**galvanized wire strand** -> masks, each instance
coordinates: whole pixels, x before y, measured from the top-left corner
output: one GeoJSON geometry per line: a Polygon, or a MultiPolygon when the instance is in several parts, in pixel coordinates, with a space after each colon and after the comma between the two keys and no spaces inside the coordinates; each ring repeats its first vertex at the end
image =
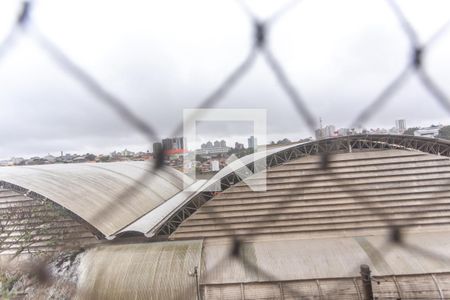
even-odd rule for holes
{"type": "MultiPolygon", "coordinates": [[[[231,261],[235,262],[236,261],[241,262],[244,260],[243,253],[244,241],[240,239],[236,238],[230,239],[231,243],[230,251],[220,258],[208,271],[208,273],[212,273],[219,269],[225,265],[229,265],[231,261]]],[[[263,270],[249,260],[245,260],[244,268],[248,271],[252,272],[256,274],[264,281],[279,281],[279,279],[268,272],[263,270]]],[[[294,290],[290,287],[283,287],[285,291],[289,291],[292,295],[296,295],[297,299],[301,299],[305,296],[300,291],[294,290]]],[[[185,299],[185,297],[187,290],[182,290],[175,299],[180,300],[185,299]]],[[[201,277],[208,276],[204,274],[202,276],[201,268],[199,268],[201,277]]],[[[199,285],[202,285],[201,278],[199,278],[199,285]]]]}
{"type": "Polygon", "coordinates": [[[423,67],[415,71],[423,85],[427,90],[433,97],[433,98],[437,100],[440,105],[450,114],[450,98],[446,95],[444,91],[440,89],[438,85],[433,81],[425,69],[423,67]]]}
{"type": "Polygon", "coordinates": [[[394,93],[398,91],[405,82],[410,73],[413,71],[417,74],[424,87],[428,90],[435,100],[437,100],[450,114],[450,102],[449,98],[438,86],[431,78],[425,70],[424,64],[423,60],[426,48],[437,41],[448,29],[450,26],[450,20],[444,24],[441,28],[437,30],[427,42],[422,45],[420,44],[418,36],[416,32],[398,5],[394,0],[386,0],[399,23],[403,31],[408,38],[409,39],[412,51],[412,55],[409,63],[401,72],[383,91],[370,105],[366,107],[360,115],[352,123],[351,127],[359,127],[379,110],[389,99],[394,93]]]}
{"type": "Polygon", "coordinates": [[[248,5],[246,0],[236,0],[242,10],[249,19],[254,22],[256,21],[259,22],[264,21],[264,23],[271,24],[275,23],[276,21],[282,17],[300,3],[303,0],[291,0],[277,9],[277,10],[268,17],[263,20],[260,20],[262,19],[256,16],[256,15],[248,5]]]}
{"type": "Polygon", "coordinates": [[[11,49],[14,45],[18,36],[19,32],[18,28],[14,27],[11,31],[9,31],[7,35],[0,43],[0,62],[1,62],[11,49]]]}
{"type": "Polygon", "coordinates": [[[236,0],[237,4],[239,5],[241,9],[247,17],[249,20],[254,21],[252,22],[259,20],[250,8],[245,0],[236,0]]]}
{"type": "Polygon", "coordinates": [[[287,13],[289,12],[297,6],[303,0],[290,0],[290,1],[276,11],[267,19],[266,18],[266,23],[274,24],[276,22],[287,13]]]}
{"type": "Polygon", "coordinates": [[[419,255],[432,259],[437,262],[450,264],[450,258],[449,256],[440,254],[425,248],[425,247],[420,246],[409,243],[403,241],[403,242],[399,243],[398,246],[406,249],[419,255]]]}
{"type": "MultiPolygon", "coordinates": [[[[113,110],[120,118],[133,127],[146,137],[149,145],[153,142],[158,140],[158,135],[155,129],[145,121],[141,119],[125,105],[125,101],[114,95],[101,85],[97,80],[71,60],[69,57],[54,44],[34,26],[28,26],[27,33],[64,71],[73,77],[96,97],[96,99],[102,102],[113,110]]],[[[103,208],[101,212],[94,216],[94,220],[102,215],[111,213],[122,209],[120,203],[126,201],[126,199],[136,193],[139,188],[142,184],[146,184],[150,185],[154,176],[154,172],[149,171],[145,171],[137,180],[135,184],[125,189],[116,197],[115,204],[108,207],[103,208]]],[[[164,153],[155,153],[155,164],[151,165],[150,160],[148,164],[153,170],[157,170],[163,166],[162,157],[164,153]]]]}
{"type": "Polygon", "coordinates": [[[149,142],[153,142],[158,140],[158,135],[155,129],[145,121],[137,116],[125,103],[127,103],[106,89],[102,84],[77,64],[70,58],[39,30],[35,24],[30,24],[27,29],[27,33],[50,57],[64,71],[78,82],[95,96],[97,100],[102,102],[109,107],[122,119],[144,135],[149,142]]]}
{"type": "Polygon", "coordinates": [[[411,65],[409,63],[395,78],[394,80],[390,82],[376,98],[367,106],[363,110],[350,125],[350,128],[361,128],[365,122],[366,122],[379,110],[385,105],[388,101],[401,87],[406,81],[410,75],[412,71],[411,65]]]}
{"type": "Polygon", "coordinates": [[[424,68],[424,57],[425,51],[429,46],[437,41],[447,30],[450,26],[450,20],[446,22],[443,26],[438,29],[426,43],[421,44],[418,37],[417,33],[398,5],[394,0],[387,0],[388,3],[391,10],[395,15],[400,24],[402,29],[409,39],[413,53],[412,61],[415,73],[417,74],[423,85],[431,94],[435,100],[437,100],[442,107],[450,113],[450,99],[438,86],[430,77],[424,68]]]}
{"type": "MultiPolygon", "coordinates": [[[[270,26],[281,18],[301,1],[297,0],[292,0],[264,20],[259,20],[244,1],[238,1],[242,9],[252,23],[254,34],[249,52],[239,64],[197,107],[206,108],[215,107],[228,93],[248,72],[254,65],[257,56],[261,54],[275,77],[278,84],[293,104],[298,114],[306,123],[309,129],[313,130],[317,128],[317,122],[307,103],[291,81],[283,66],[277,59],[270,49],[268,38],[268,30],[270,26]]],[[[126,105],[126,101],[111,93],[93,76],[74,61],[31,22],[30,17],[30,3],[25,1],[20,15],[16,23],[0,45],[0,60],[4,58],[22,29],[36,44],[40,46],[63,71],[78,82],[87,90],[93,94],[97,100],[109,107],[124,121],[145,136],[149,143],[158,140],[158,134],[155,128],[139,117],[126,105]]],[[[405,67],[357,117],[352,123],[351,127],[360,127],[378,112],[405,83],[411,74],[415,73],[434,99],[439,102],[446,111],[450,113],[450,102],[449,98],[430,76],[423,63],[423,58],[426,50],[447,32],[450,25],[450,21],[443,26],[427,41],[421,44],[417,33],[395,0],[387,0],[388,5],[408,39],[413,53],[405,67]]],[[[386,222],[386,228],[390,230],[390,237],[382,247],[385,255],[394,246],[402,247],[418,254],[433,258],[442,262],[449,262],[450,258],[404,241],[402,227],[396,226],[395,221],[387,218],[368,201],[354,201],[361,203],[371,212],[386,222]]],[[[148,184],[154,174],[162,165],[163,153],[156,153],[157,158],[156,167],[147,170],[137,182],[118,196],[115,205],[104,209],[101,214],[109,214],[113,210],[120,209],[120,202],[124,201],[138,189],[141,184],[148,184]]],[[[245,238],[232,238],[232,251],[225,256],[219,263],[229,260],[240,258],[245,238]]],[[[328,169],[331,154],[323,153],[319,168],[327,171],[327,175],[338,180],[342,179],[339,175],[328,169]]],[[[246,261],[246,267],[262,276],[265,280],[274,281],[282,280],[262,270],[257,266],[246,261]]],[[[173,135],[180,135],[184,126],[181,122],[173,131],[173,135]]],[[[277,220],[283,217],[279,215],[261,216],[262,221],[269,218],[277,220]]],[[[351,197],[359,196],[360,190],[347,191],[351,197]]],[[[207,213],[217,212],[215,207],[211,207],[207,213]]],[[[297,290],[291,294],[298,294],[298,298],[304,297],[297,290]]],[[[197,118],[198,114],[190,116],[190,120],[197,118]]],[[[231,226],[217,221],[217,225],[231,226]]],[[[181,293],[180,300],[185,295],[181,293]]]]}
{"type": "Polygon", "coordinates": [[[435,32],[424,44],[427,47],[431,46],[431,45],[436,43],[443,35],[447,33],[450,27],[450,20],[449,20],[435,32]]]}
{"type": "Polygon", "coordinates": [[[394,14],[404,32],[413,46],[417,46],[420,45],[419,39],[417,34],[413,27],[409,21],[406,17],[401,9],[395,0],[386,0],[391,10],[394,14]]]}
{"type": "MultiPolygon", "coordinates": [[[[208,108],[213,107],[219,103],[225,96],[236,84],[240,80],[245,76],[254,64],[257,56],[258,50],[256,46],[252,44],[250,51],[241,63],[228,75],[216,89],[211,92],[212,93],[198,105],[197,108],[208,108]]],[[[183,122],[181,122],[173,131],[172,135],[175,136],[182,134],[183,128],[183,122]]],[[[201,112],[198,111],[187,117],[189,118],[186,121],[187,122],[194,120],[200,116],[201,112]]]]}
{"type": "MultiPolygon", "coordinates": [[[[109,91],[97,80],[75,62],[63,51],[38,29],[38,25],[34,24],[30,16],[30,6],[29,2],[24,2],[23,10],[19,18],[19,24],[21,24],[25,34],[33,40],[65,73],[72,77],[85,88],[94,95],[96,99],[112,109],[122,120],[144,135],[150,145],[159,139],[158,135],[155,129],[131,110],[125,103],[127,102],[109,91]]],[[[114,205],[104,208],[95,218],[121,209],[120,203],[135,193],[142,184],[150,184],[155,171],[163,166],[163,153],[155,153],[155,164],[148,164],[152,171],[145,171],[138,179],[136,183],[123,191],[118,195],[114,205]]]]}
{"type": "Polygon", "coordinates": [[[22,7],[19,11],[16,21],[12,24],[10,29],[2,41],[0,41],[0,62],[3,58],[14,45],[18,37],[21,33],[21,27],[26,25],[31,8],[30,2],[26,1],[22,3],[22,7]]]}
{"type": "Polygon", "coordinates": [[[273,72],[279,84],[286,93],[293,104],[297,112],[303,119],[306,123],[310,130],[314,131],[317,128],[316,119],[312,114],[300,94],[291,83],[282,66],[276,59],[270,50],[266,47],[262,52],[267,63],[273,72]]]}

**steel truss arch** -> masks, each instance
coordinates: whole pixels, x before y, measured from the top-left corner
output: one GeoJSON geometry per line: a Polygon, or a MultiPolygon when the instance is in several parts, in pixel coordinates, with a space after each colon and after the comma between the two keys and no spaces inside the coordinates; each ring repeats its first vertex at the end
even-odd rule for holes
{"type": "MultiPolygon", "coordinates": [[[[450,157],[450,141],[440,139],[428,138],[413,136],[381,134],[365,134],[363,135],[354,135],[323,139],[299,144],[294,144],[290,147],[281,148],[278,152],[272,153],[245,165],[243,168],[248,168],[254,171],[254,164],[261,160],[265,159],[268,169],[275,167],[289,161],[310,155],[325,154],[322,160],[327,160],[326,154],[342,153],[356,151],[364,151],[398,149],[414,151],[418,151],[431,154],[450,157]]],[[[216,181],[206,183],[206,187],[202,189],[195,195],[182,207],[171,216],[156,232],[156,236],[169,236],[174,233],[180,224],[216,195],[217,192],[208,191],[208,187],[218,183],[216,181]]],[[[220,179],[220,183],[222,191],[226,190],[242,180],[237,174],[239,170],[227,174],[220,179]]]]}

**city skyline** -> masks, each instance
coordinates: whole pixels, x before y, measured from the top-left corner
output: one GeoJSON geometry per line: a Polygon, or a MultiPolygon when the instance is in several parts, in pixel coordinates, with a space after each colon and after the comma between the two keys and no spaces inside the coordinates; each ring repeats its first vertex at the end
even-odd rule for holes
{"type": "MultiPolygon", "coordinates": [[[[35,5],[33,19],[42,32],[70,57],[142,119],[153,126],[160,137],[169,136],[182,121],[182,110],[199,106],[244,59],[252,42],[253,27],[235,1],[194,1],[198,6],[180,2],[181,9],[174,11],[169,2],[136,2],[132,6],[119,1],[104,11],[103,3],[77,1],[66,3],[50,0],[35,5]],[[102,14],[102,26],[98,26],[98,12],[102,14]],[[180,22],[166,18],[164,11],[180,22]]],[[[302,2],[283,17],[270,32],[271,48],[314,116],[338,127],[347,127],[399,73],[410,57],[409,44],[396,19],[385,2],[348,0],[345,5],[337,1],[302,2]]],[[[106,152],[110,149],[137,146],[145,148],[151,143],[66,73],[29,39],[21,37],[4,58],[0,70],[2,108],[0,112],[1,140],[0,157],[61,151],[106,152]]],[[[265,108],[268,112],[268,140],[313,136],[263,60],[258,58],[252,68],[217,104],[216,108],[265,108]]],[[[364,125],[369,128],[390,127],[393,119],[404,118],[419,126],[449,122],[448,114],[423,87],[415,75],[411,77],[364,125]]],[[[448,1],[437,1],[432,4],[403,0],[400,5],[408,16],[421,41],[426,41],[447,21],[448,1]]],[[[427,70],[448,95],[449,78],[447,58],[450,47],[447,31],[426,54],[427,70]]],[[[0,40],[17,16],[18,1],[4,1],[0,10],[0,40]]],[[[262,19],[281,6],[279,2],[252,2],[248,5],[262,19]]]]}
{"type": "MultiPolygon", "coordinates": [[[[139,145],[125,145],[113,146],[105,150],[100,149],[86,150],[73,150],[75,151],[56,150],[45,153],[34,153],[30,155],[21,155],[20,153],[14,154],[8,157],[0,157],[0,161],[4,161],[16,158],[22,158],[43,157],[47,155],[58,157],[61,152],[80,155],[90,154],[101,155],[109,155],[116,151],[128,150],[134,152],[146,152],[147,150],[152,154],[154,143],[150,145],[143,144],[139,145]],[[117,150],[122,149],[124,150],[117,150]]],[[[233,136],[197,136],[198,140],[195,144],[197,149],[187,149],[190,151],[201,149],[201,145],[209,141],[213,142],[216,141],[224,140],[229,147],[234,148],[236,142],[244,145],[245,148],[248,148],[248,135],[237,135],[233,136]]],[[[276,142],[287,138],[293,142],[310,138],[317,139],[317,136],[313,134],[312,136],[304,137],[283,135],[279,135],[275,138],[267,138],[268,144],[269,146],[272,142],[276,142]]],[[[423,126],[419,126],[406,120],[406,128],[427,128],[434,125],[441,125],[446,126],[450,123],[434,123],[423,126]]],[[[395,128],[397,120],[393,120],[392,125],[387,128],[380,127],[370,128],[363,128],[369,131],[384,130],[389,134],[389,130],[395,128]]],[[[332,124],[325,124],[324,122],[323,127],[331,126],[335,128],[337,133],[340,130],[345,128],[336,126],[332,124]]],[[[170,139],[168,136],[164,139],[170,139]]],[[[404,120],[403,118],[398,120],[404,120]]]]}

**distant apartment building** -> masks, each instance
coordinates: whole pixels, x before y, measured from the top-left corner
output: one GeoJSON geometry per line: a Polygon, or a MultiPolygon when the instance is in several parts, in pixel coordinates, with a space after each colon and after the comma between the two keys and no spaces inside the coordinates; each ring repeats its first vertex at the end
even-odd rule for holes
{"type": "Polygon", "coordinates": [[[329,125],[324,128],[325,129],[325,133],[326,137],[332,137],[336,135],[336,130],[334,125],[329,125]]]}
{"type": "Polygon", "coordinates": [[[388,132],[388,130],[383,128],[371,128],[369,131],[370,134],[387,134],[388,132]]]}
{"type": "Polygon", "coordinates": [[[162,143],[158,142],[154,143],[153,144],[153,154],[160,153],[162,151],[163,147],[162,143]]]}
{"type": "Polygon", "coordinates": [[[47,161],[49,163],[55,163],[57,159],[52,155],[48,154],[48,155],[43,157],[43,159],[47,161]]]}
{"type": "Polygon", "coordinates": [[[15,157],[11,158],[11,161],[12,165],[21,165],[25,163],[25,159],[21,157],[15,157]]]}
{"type": "Polygon", "coordinates": [[[341,128],[337,130],[337,135],[340,136],[346,136],[350,134],[350,130],[347,128],[341,128]]]}
{"type": "Polygon", "coordinates": [[[336,136],[336,130],[334,125],[328,125],[323,128],[316,129],[315,132],[316,139],[328,138],[331,137],[336,136]]]}
{"type": "Polygon", "coordinates": [[[403,133],[406,129],[406,120],[402,119],[400,119],[395,121],[395,128],[396,128],[398,133],[403,133]]]}
{"type": "Polygon", "coordinates": [[[244,148],[244,144],[236,142],[235,143],[234,149],[239,150],[243,150],[244,148]]]}
{"type": "Polygon", "coordinates": [[[250,136],[248,139],[248,148],[251,149],[256,149],[257,147],[257,140],[254,136],[250,136]]]}
{"type": "Polygon", "coordinates": [[[125,149],[121,152],[120,153],[121,155],[125,157],[135,156],[134,155],[135,153],[126,149],[125,149]]]}
{"type": "Polygon", "coordinates": [[[225,141],[224,140],[220,141],[215,140],[213,144],[211,141],[209,141],[201,145],[201,149],[196,149],[196,154],[201,155],[215,155],[228,153],[231,148],[227,146],[225,141]]]}
{"type": "Polygon", "coordinates": [[[173,150],[184,149],[184,138],[182,137],[176,137],[174,138],[167,138],[162,140],[162,146],[164,151],[173,150]]]}
{"type": "Polygon", "coordinates": [[[8,166],[21,165],[25,164],[26,160],[20,157],[18,158],[14,157],[9,160],[4,160],[0,161],[0,166],[8,166]]]}

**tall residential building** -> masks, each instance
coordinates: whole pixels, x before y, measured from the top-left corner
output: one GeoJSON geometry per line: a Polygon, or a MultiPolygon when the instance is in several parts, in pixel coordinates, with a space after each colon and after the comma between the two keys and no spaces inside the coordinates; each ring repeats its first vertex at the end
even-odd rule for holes
{"type": "Polygon", "coordinates": [[[173,145],[173,149],[184,149],[184,138],[182,137],[175,137],[177,138],[172,138],[173,145]]]}
{"type": "Polygon", "coordinates": [[[173,138],[167,138],[162,140],[162,144],[164,152],[165,151],[175,149],[184,149],[184,141],[183,137],[177,137],[173,138]]]}
{"type": "Polygon", "coordinates": [[[164,151],[171,150],[172,148],[172,139],[168,138],[167,139],[163,139],[162,142],[163,149],[164,151]]]}
{"type": "Polygon", "coordinates": [[[315,134],[316,140],[322,139],[324,136],[323,132],[323,128],[320,128],[315,130],[315,134]]]}
{"type": "Polygon", "coordinates": [[[239,150],[245,149],[244,148],[244,144],[236,142],[235,141],[235,145],[234,149],[239,150]]]}
{"type": "Polygon", "coordinates": [[[337,135],[340,136],[345,136],[349,135],[350,131],[348,128],[341,128],[337,130],[337,135]]]}
{"type": "Polygon", "coordinates": [[[396,129],[397,129],[399,133],[403,133],[406,129],[406,121],[404,119],[400,119],[395,121],[396,129]]]}
{"type": "Polygon", "coordinates": [[[336,130],[334,125],[328,125],[323,128],[316,129],[315,132],[316,139],[320,139],[325,138],[336,136],[336,130]]]}
{"type": "Polygon", "coordinates": [[[336,130],[334,125],[328,125],[324,128],[325,132],[325,136],[328,137],[332,137],[336,135],[335,132],[336,130]]]}
{"type": "Polygon", "coordinates": [[[230,147],[227,147],[225,141],[221,140],[223,141],[215,141],[214,144],[210,141],[206,143],[201,144],[201,149],[196,149],[196,154],[201,155],[216,155],[223,154],[227,153],[230,149],[230,147]]]}
{"type": "Polygon", "coordinates": [[[251,149],[251,148],[256,149],[257,147],[257,140],[254,136],[250,136],[248,139],[248,148],[251,149]]]}
{"type": "Polygon", "coordinates": [[[162,143],[158,142],[154,143],[153,144],[153,154],[160,153],[162,151],[163,147],[162,143]]]}

